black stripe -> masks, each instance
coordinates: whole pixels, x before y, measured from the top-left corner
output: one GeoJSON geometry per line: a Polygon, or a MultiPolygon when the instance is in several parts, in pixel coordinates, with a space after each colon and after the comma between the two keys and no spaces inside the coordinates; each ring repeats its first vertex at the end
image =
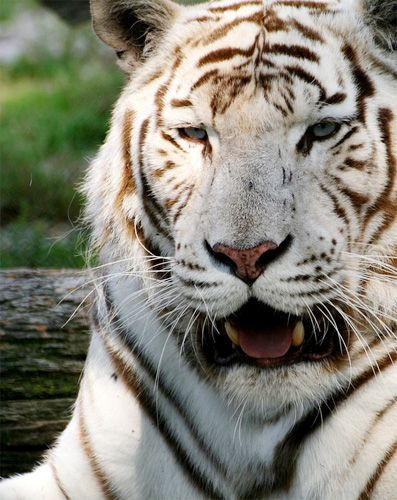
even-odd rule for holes
{"type": "Polygon", "coordinates": [[[156,403],[152,390],[144,384],[143,379],[138,379],[137,375],[129,365],[128,370],[124,369],[125,364],[116,352],[108,345],[106,345],[107,350],[124,381],[137,399],[146,415],[148,416],[154,427],[159,431],[188,480],[190,481],[194,489],[198,489],[202,493],[208,498],[221,500],[225,498],[214,486],[209,479],[205,477],[200,473],[196,464],[194,464],[188,453],[182,446],[175,434],[166,417],[156,403]]]}
{"type": "Polygon", "coordinates": [[[302,418],[290,431],[285,438],[278,446],[275,451],[274,472],[274,476],[278,480],[274,490],[279,490],[288,489],[291,485],[295,472],[296,464],[301,449],[306,439],[320,427],[324,425],[330,416],[359,389],[373,378],[376,374],[379,366],[379,370],[385,369],[394,363],[397,359],[397,352],[386,354],[376,365],[372,365],[353,381],[347,390],[336,393],[330,396],[320,407],[313,410],[307,415],[302,418]]]}
{"type": "Polygon", "coordinates": [[[335,149],[340,146],[353,135],[357,132],[359,131],[359,127],[355,126],[346,133],[335,145],[330,148],[331,150],[335,149]]]}
{"type": "Polygon", "coordinates": [[[53,473],[55,481],[58,487],[65,499],[66,500],[71,500],[70,496],[67,493],[64,486],[61,481],[58,474],[57,470],[53,462],[49,462],[50,467],[53,473]]]}
{"type": "Polygon", "coordinates": [[[313,62],[319,63],[320,60],[318,55],[314,52],[306,47],[297,45],[277,44],[273,44],[265,48],[265,54],[283,55],[300,59],[306,59],[313,62]]]}
{"type": "Polygon", "coordinates": [[[372,494],[387,465],[388,465],[397,451],[397,439],[390,447],[376,469],[373,474],[368,481],[364,489],[359,496],[358,500],[369,500],[372,496],[372,494]]]}
{"type": "Polygon", "coordinates": [[[283,68],[289,73],[287,74],[294,76],[311,85],[316,86],[319,90],[319,102],[322,102],[326,100],[326,93],[324,88],[320,82],[310,73],[298,66],[292,66],[288,65],[283,68]]]}
{"type": "Polygon", "coordinates": [[[197,64],[197,67],[201,67],[206,65],[229,60],[238,56],[250,58],[253,55],[257,47],[258,41],[258,35],[254,41],[252,45],[246,49],[236,48],[238,47],[232,47],[217,49],[207,54],[200,59],[197,64]]]}
{"type": "Polygon", "coordinates": [[[139,142],[139,148],[138,169],[142,191],[141,196],[145,212],[155,229],[161,234],[168,239],[171,237],[168,229],[165,225],[167,217],[163,209],[156,199],[149,185],[143,166],[143,149],[149,123],[149,119],[146,119],[142,124],[140,131],[139,142]]]}
{"type": "Polygon", "coordinates": [[[193,188],[192,186],[189,190],[188,194],[186,196],[185,200],[178,206],[174,215],[173,220],[174,225],[176,224],[178,220],[181,215],[183,210],[189,202],[191,198],[191,196],[193,192],[193,188]]]}
{"type": "Polygon", "coordinates": [[[392,192],[397,172],[397,159],[394,154],[392,128],[391,125],[394,115],[390,109],[386,108],[380,108],[378,112],[378,121],[382,142],[385,147],[385,158],[387,165],[387,180],[385,186],[373,205],[365,223],[366,228],[373,216],[381,210],[385,213],[384,221],[372,236],[369,243],[376,243],[395,220],[395,203],[393,199],[392,192]]]}
{"type": "Polygon", "coordinates": [[[337,92],[329,97],[328,96],[322,104],[321,102],[321,107],[325,105],[332,105],[339,104],[345,100],[346,100],[347,96],[346,94],[341,92],[337,92]]]}
{"type": "MultiPolygon", "coordinates": [[[[328,419],[337,409],[341,405],[348,400],[349,397],[366,383],[372,379],[376,373],[377,367],[371,366],[352,382],[347,390],[338,392],[332,395],[318,408],[314,409],[300,419],[276,448],[274,456],[272,476],[274,482],[269,486],[269,480],[263,471],[264,482],[258,485],[246,494],[243,498],[254,499],[265,497],[271,493],[290,490],[295,474],[296,467],[299,456],[307,438],[325,424],[328,419]]],[[[397,352],[391,354],[387,354],[378,362],[380,369],[384,369],[393,364],[397,359],[397,352]]]]}
{"type": "MultiPolygon", "coordinates": [[[[327,188],[322,184],[318,185],[322,191],[330,198],[334,206],[335,212],[338,217],[342,220],[344,224],[350,228],[352,224],[352,222],[349,217],[347,212],[343,205],[342,205],[335,194],[333,193],[327,188]]],[[[350,233],[347,234],[348,242],[350,241],[350,233]]]]}
{"type": "Polygon", "coordinates": [[[365,119],[366,107],[365,100],[369,97],[373,96],[375,92],[375,89],[373,84],[369,77],[359,64],[356,53],[350,45],[346,44],[342,49],[343,53],[351,66],[354,84],[357,90],[357,96],[356,103],[358,111],[358,120],[365,124],[365,119]]]}
{"type": "MultiPolygon", "coordinates": [[[[275,451],[275,458],[270,472],[266,464],[251,464],[259,470],[255,477],[261,478],[259,482],[245,492],[242,484],[239,499],[252,499],[261,498],[278,491],[287,491],[292,484],[298,459],[306,440],[323,425],[334,412],[365,384],[373,379],[379,366],[379,370],[385,370],[397,360],[397,352],[388,353],[374,365],[370,366],[350,384],[348,389],[334,393],[318,408],[312,410],[298,421],[278,446],[275,451]]],[[[175,436],[170,428],[166,418],[156,406],[147,388],[141,388],[141,403],[144,409],[157,427],[172,450],[177,460],[197,487],[201,488],[209,498],[225,498],[200,472],[198,466],[194,464],[191,458],[175,436]]],[[[105,286],[104,291],[107,304],[111,312],[110,316],[113,318],[113,324],[121,333],[120,337],[141,363],[152,379],[156,374],[150,361],[136,347],[126,334],[120,328],[120,321],[113,312],[113,305],[109,289],[105,286]]],[[[186,423],[194,439],[202,440],[200,436],[196,435],[197,431],[192,424],[192,419],[174,393],[171,395],[168,388],[164,385],[163,379],[159,388],[165,396],[172,403],[186,423]]],[[[212,453],[203,441],[204,451],[208,451],[210,458],[213,458],[212,453]]],[[[222,464],[214,462],[217,468],[222,464]]]]}
{"type": "MultiPolygon", "coordinates": [[[[174,408],[185,423],[195,444],[211,463],[211,465],[226,481],[227,472],[226,468],[219,458],[215,456],[214,452],[199,433],[193,423],[193,419],[188,410],[178,398],[177,393],[165,383],[164,379],[158,381],[158,389],[164,397],[174,408]]],[[[152,381],[156,380],[156,370],[152,363],[145,354],[144,352],[139,349],[122,328],[122,323],[114,309],[109,287],[104,285],[104,294],[106,303],[109,313],[110,322],[115,330],[119,333],[118,338],[132,353],[137,359],[152,381]]],[[[195,475],[200,475],[197,466],[194,466],[195,475]]],[[[223,498],[222,494],[218,492],[215,498],[223,498]]],[[[182,448],[178,441],[176,449],[182,448]]],[[[159,411],[155,407],[154,414],[159,411]]]]}

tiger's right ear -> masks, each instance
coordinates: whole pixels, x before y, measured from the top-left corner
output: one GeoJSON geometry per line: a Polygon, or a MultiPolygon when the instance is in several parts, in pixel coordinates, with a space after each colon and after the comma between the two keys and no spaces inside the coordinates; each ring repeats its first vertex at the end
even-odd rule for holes
{"type": "Polygon", "coordinates": [[[170,26],[180,7],[170,0],[90,0],[90,4],[93,27],[98,37],[115,50],[119,59],[119,63],[123,70],[129,73],[139,62],[143,60],[148,51],[155,47],[162,35],[170,26]]]}

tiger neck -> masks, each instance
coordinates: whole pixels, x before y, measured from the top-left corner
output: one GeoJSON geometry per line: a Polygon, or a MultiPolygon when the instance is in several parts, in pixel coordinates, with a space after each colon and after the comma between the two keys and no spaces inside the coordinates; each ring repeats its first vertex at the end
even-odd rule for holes
{"type": "MultiPolygon", "coordinates": [[[[260,470],[265,484],[262,488],[269,489],[280,472],[275,470],[274,459],[277,449],[304,412],[289,409],[276,417],[260,421],[244,418],[244,407],[234,408],[221,399],[215,388],[204,379],[181,357],[176,343],[171,342],[169,335],[150,307],[145,307],[145,299],[138,289],[127,291],[111,284],[103,289],[103,306],[95,317],[95,327],[118,374],[138,400],[146,420],[152,430],[148,433],[159,432],[167,443],[173,454],[177,456],[185,468],[196,471],[193,475],[201,474],[212,477],[212,486],[220,482],[228,498],[234,497],[227,485],[235,482],[234,491],[242,480],[248,489],[254,488],[260,470]],[[134,307],[138,314],[131,310],[126,301],[127,294],[135,294],[134,307]]],[[[205,491],[209,497],[224,497],[216,491],[205,491]]],[[[141,439],[145,441],[144,431],[141,439]]],[[[152,436],[147,442],[154,441],[152,436]]]]}
{"type": "MultiPolygon", "coordinates": [[[[99,299],[102,303],[94,319],[94,328],[118,376],[130,390],[130,396],[139,403],[143,418],[140,455],[145,476],[157,477],[161,495],[161,481],[167,481],[167,477],[161,477],[162,463],[175,461],[179,463],[178,473],[194,488],[200,488],[203,498],[261,498],[291,487],[291,478],[296,477],[298,457],[304,454],[316,430],[324,431],[324,424],[337,408],[357,390],[364,386],[373,372],[373,366],[356,374],[348,387],[341,387],[317,408],[287,409],[275,419],[260,422],[243,418],[244,408],[232,408],[221,397],[215,387],[203,378],[180,355],[178,346],[152,309],[148,305],[144,294],[137,283],[129,288],[111,280],[99,299]],[[156,443],[165,443],[166,453],[158,454],[156,443]]],[[[330,469],[340,467],[340,457],[332,458],[326,449],[330,469]]],[[[386,361],[391,364],[397,360],[397,354],[389,355],[386,361]]],[[[342,418],[341,434],[345,425],[342,418]]]]}

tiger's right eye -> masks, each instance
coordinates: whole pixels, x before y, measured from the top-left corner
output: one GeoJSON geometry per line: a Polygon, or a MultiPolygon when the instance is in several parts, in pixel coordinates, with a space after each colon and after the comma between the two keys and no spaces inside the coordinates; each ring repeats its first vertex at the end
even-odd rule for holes
{"type": "Polygon", "coordinates": [[[330,137],[335,133],[337,132],[338,128],[339,128],[338,123],[331,121],[323,121],[316,124],[311,127],[311,131],[314,137],[318,139],[324,139],[330,137]]]}
{"type": "Polygon", "coordinates": [[[207,142],[208,138],[208,134],[204,128],[194,127],[184,127],[184,128],[177,129],[182,138],[189,140],[193,142],[203,143],[207,142]]]}

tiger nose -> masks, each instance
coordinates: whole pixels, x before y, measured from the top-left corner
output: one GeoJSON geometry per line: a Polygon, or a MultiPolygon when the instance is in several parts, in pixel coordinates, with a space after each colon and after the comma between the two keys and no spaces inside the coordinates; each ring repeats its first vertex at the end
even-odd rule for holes
{"type": "Polygon", "coordinates": [[[275,258],[278,253],[274,251],[279,247],[274,241],[265,241],[254,247],[246,249],[239,249],[230,247],[220,243],[215,244],[212,248],[212,255],[219,261],[229,266],[233,271],[237,277],[249,284],[253,283],[263,272],[267,264],[275,258]]]}

